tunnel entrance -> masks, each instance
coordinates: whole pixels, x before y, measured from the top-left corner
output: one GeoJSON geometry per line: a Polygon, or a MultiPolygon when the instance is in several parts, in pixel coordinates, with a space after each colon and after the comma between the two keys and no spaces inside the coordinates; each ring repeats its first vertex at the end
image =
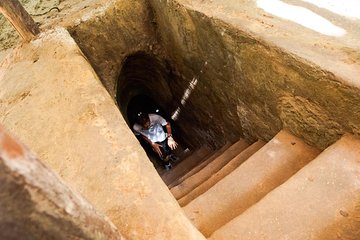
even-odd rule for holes
{"type": "MultiPolygon", "coordinates": [[[[134,124],[135,124],[138,117],[141,113],[153,114],[157,114],[161,116],[171,123],[174,135],[176,132],[175,127],[175,123],[171,119],[166,113],[153,99],[146,95],[137,95],[131,99],[128,105],[127,109],[127,113],[129,126],[132,130],[134,124]]],[[[140,136],[136,136],[141,145],[146,152],[149,158],[157,169],[160,170],[162,166],[159,158],[147,142],[140,136]]],[[[164,129],[166,131],[165,126],[164,129]]]]}
{"type": "Polygon", "coordinates": [[[141,94],[132,98],[129,102],[126,113],[128,118],[129,126],[130,128],[136,121],[136,119],[139,113],[153,113],[158,114],[162,116],[169,121],[170,121],[171,117],[167,115],[165,111],[161,108],[161,106],[157,103],[150,97],[146,95],[141,94]]]}
{"type": "Polygon", "coordinates": [[[129,56],[124,60],[117,84],[116,99],[121,112],[129,125],[132,117],[127,114],[133,114],[133,111],[144,109],[147,110],[151,110],[154,108],[160,109],[169,116],[173,106],[173,97],[168,84],[168,77],[165,65],[162,61],[153,56],[143,52],[141,52],[129,56]]]}
{"type": "MultiPolygon", "coordinates": [[[[122,68],[118,79],[117,88],[116,99],[121,112],[129,127],[132,131],[139,113],[152,113],[160,115],[167,120],[171,124],[173,133],[179,145],[174,154],[181,155],[187,145],[181,138],[180,130],[175,122],[171,118],[171,113],[175,106],[172,93],[168,85],[169,77],[169,70],[167,64],[157,58],[146,53],[141,52],[128,56],[122,64],[122,68]]],[[[155,167],[160,170],[162,164],[161,163],[157,155],[152,148],[143,138],[139,136],[137,138],[155,167]]]]}

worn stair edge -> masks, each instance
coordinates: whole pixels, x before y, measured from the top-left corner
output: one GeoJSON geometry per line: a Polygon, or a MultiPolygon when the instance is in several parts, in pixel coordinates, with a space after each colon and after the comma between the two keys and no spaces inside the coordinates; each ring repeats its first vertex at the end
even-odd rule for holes
{"type": "MultiPolygon", "coordinates": [[[[185,150],[182,146],[178,146],[173,152],[178,158],[179,160],[177,162],[173,162],[172,165],[174,167],[175,167],[192,154],[192,153],[189,148],[185,148],[185,150]]],[[[162,165],[160,163],[156,168],[156,170],[160,176],[164,174],[166,171],[162,165]]]]}
{"type": "Polygon", "coordinates": [[[202,161],[205,160],[210,153],[210,151],[208,148],[202,147],[189,156],[183,160],[172,169],[162,174],[161,177],[165,183],[167,185],[184,174],[202,161]]]}
{"type": "Polygon", "coordinates": [[[210,239],[215,240],[225,239],[230,240],[234,239],[251,240],[255,239],[260,240],[296,239],[328,240],[347,239],[360,239],[360,139],[350,135],[346,135],[327,149],[315,159],[282,185],[270,193],[263,199],[251,208],[215,232],[210,239]]]}
{"type": "Polygon", "coordinates": [[[199,196],[204,193],[208,190],[218,182],[233,171],[244,162],[251,156],[266,144],[266,143],[260,140],[250,146],[235,157],[227,164],[215,174],[208,179],[190,192],[189,193],[178,200],[180,206],[182,206],[182,207],[186,205],[199,196]]]}
{"type": "Polygon", "coordinates": [[[282,130],[276,136],[257,152],[235,170],[220,181],[210,189],[187,205],[184,210],[189,218],[198,229],[207,237],[216,230],[240,214],[248,208],[257,202],[272,190],[283,183],[294,174],[319,154],[319,150],[308,145],[298,138],[282,130]]]}
{"type": "Polygon", "coordinates": [[[175,198],[179,199],[206,180],[218,171],[225,165],[234,157],[250,145],[243,139],[241,139],[235,143],[230,147],[222,154],[197,173],[188,178],[178,185],[170,189],[175,198]]]}
{"type": "Polygon", "coordinates": [[[170,184],[167,186],[170,188],[174,187],[182,182],[187,178],[193,175],[199,171],[215,159],[223,153],[227,149],[231,146],[231,143],[228,142],[222,147],[216,151],[208,158],[207,159],[196,166],[184,175],[174,181],[170,184]]]}

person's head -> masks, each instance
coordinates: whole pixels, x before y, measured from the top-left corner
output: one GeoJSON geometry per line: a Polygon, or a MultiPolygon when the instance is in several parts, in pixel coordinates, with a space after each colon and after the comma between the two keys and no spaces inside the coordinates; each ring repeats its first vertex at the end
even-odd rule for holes
{"type": "Polygon", "coordinates": [[[137,119],[137,123],[143,127],[144,129],[148,129],[150,126],[150,120],[148,114],[144,113],[140,112],[142,113],[139,113],[137,119]]]}

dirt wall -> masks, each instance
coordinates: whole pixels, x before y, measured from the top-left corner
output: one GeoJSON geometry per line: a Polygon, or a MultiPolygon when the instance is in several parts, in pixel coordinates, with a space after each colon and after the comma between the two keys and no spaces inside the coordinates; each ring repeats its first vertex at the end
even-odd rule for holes
{"type": "MultiPolygon", "coordinates": [[[[228,24],[187,7],[176,1],[167,1],[151,0],[157,23],[157,33],[173,66],[184,75],[184,79],[190,79],[199,74],[198,83],[188,102],[189,110],[185,110],[186,114],[194,114],[200,123],[199,128],[194,130],[199,142],[203,141],[216,145],[224,139],[233,138],[243,135],[250,139],[262,138],[268,141],[275,133],[284,128],[303,138],[309,143],[324,148],[337,139],[345,132],[360,133],[360,110],[358,106],[360,99],[360,93],[358,89],[346,85],[335,75],[320,68],[315,64],[306,61],[258,38],[244,31],[240,27],[228,24]]],[[[180,95],[189,82],[177,83],[183,87],[174,89],[176,95],[180,95]]]]}
{"type": "Polygon", "coordinates": [[[7,90],[0,93],[0,122],[39,156],[39,158],[60,176],[72,188],[76,189],[100,211],[109,217],[126,239],[204,239],[189,221],[159,176],[135,137],[125,122],[113,100],[102,84],[91,66],[67,31],[61,27],[41,34],[38,39],[14,49],[0,65],[0,87],[7,90]]]}

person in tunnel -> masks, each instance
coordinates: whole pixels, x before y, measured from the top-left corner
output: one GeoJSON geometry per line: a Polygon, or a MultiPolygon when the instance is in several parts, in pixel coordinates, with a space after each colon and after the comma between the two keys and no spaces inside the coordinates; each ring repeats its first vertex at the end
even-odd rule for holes
{"type": "Polygon", "coordinates": [[[133,126],[133,129],[136,135],[141,136],[152,148],[157,154],[161,160],[163,165],[166,170],[172,169],[171,160],[176,162],[177,158],[171,151],[176,149],[178,145],[174,139],[172,135],[172,130],[170,122],[166,121],[163,117],[157,114],[153,114],[139,113],[136,122],[133,126]],[[164,131],[164,127],[166,128],[166,132],[164,131]]]}

